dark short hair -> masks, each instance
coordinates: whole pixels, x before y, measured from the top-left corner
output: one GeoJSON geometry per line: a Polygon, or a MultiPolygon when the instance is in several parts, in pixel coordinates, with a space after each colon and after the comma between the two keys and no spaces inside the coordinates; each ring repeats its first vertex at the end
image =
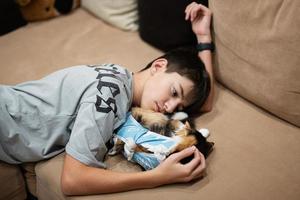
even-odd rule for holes
{"type": "Polygon", "coordinates": [[[185,111],[191,114],[195,114],[199,113],[201,108],[205,102],[210,92],[211,87],[210,82],[210,78],[205,68],[204,64],[198,55],[198,51],[193,47],[181,47],[170,51],[152,61],[143,69],[141,71],[145,70],[151,67],[152,63],[156,60],[162,58],[166,59],[168,62],[166,73],[176,72],[182,76],[187,78],[193,82],[195,86],[192,92],[193,103],[184,109],[185,111]]]}

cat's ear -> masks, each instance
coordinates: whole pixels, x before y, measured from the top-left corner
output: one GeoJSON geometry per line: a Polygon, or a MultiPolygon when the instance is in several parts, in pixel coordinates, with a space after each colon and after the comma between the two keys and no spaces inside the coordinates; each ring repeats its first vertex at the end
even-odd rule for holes
{"type": "Polygon", "coordinates": [[[191,129],[191,127],[188,121],[185,122],[185,126],[187,129],[191,129]]]}

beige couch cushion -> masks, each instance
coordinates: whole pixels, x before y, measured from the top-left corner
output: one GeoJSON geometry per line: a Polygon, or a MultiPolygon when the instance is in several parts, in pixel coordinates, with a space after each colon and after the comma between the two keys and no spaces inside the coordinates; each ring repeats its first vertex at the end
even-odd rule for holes
{"type": "Polygon", "coordinates": [[[299,57],[300,53],[300,17],[299,13],[300,1],[286,0],[269,0],[265,1],[253,0],[252,1],[246,0],[235,1],[231,0],[216,0],[210,2],[210,6],[214,14],[213,24],[215,35],[215,40],[217,49],[215,63],[217,79],[229,88],[245,98],[249,100],[280,117],[300,127],[300,61],[299,57]]]}
{"type": "Polygon", "coordinates": [[[23,173],[23,174],[27,188],[27,189],[32,195],[36,196],[36,178],[35,167],[36,163],[25,163],[21,164],[22,169],[23,173]]]}
{"type": "MultiPolygon", "coordinates": [[[[48,161],[41,162],[36,166],[37,178],[37,192],[39,199],[46,200],[50,200],[54,199],[58,200],[61,199],[65,199],[66,197],[61,191],[61,184],[60,179],[63,166],[63,161],[65,153],[63,153],[48,161]]],[[[110,157],[107,157],[105,162],[110,170],[129,173],[132,172],[136,172],[141,171],[141,168],[137,165],[127,161],[121,154],[110,157]]],[[[89,196],[85,198],[81,197],[84,199],[90,199],[91,197],[89,196]]],[[[95,198],[100,198],[100,196],[95,195],[95,198]]]]}
{"type": "Polygon", "coordinates": [[[84,8],[96,16],[108,23],[124,30],[134,31],[138,30],[138,17],[137,4],[137,0],[99,0],[81,0],[81,4],[83,8],[84,8]]]}
{"type": "Polygon", "coordinates": [[[137,32],[123,32],[105,23],[82,9],[78,9],[73,13],[46,21],[32,23],[11,33],[0,38],[0,58],[2,65],[0,76],[0,84],[14,84],[29,80],[37,79],[62,68],[82,64],[93,64],[112,63],[119,64],[128,68],[134,72],[144,67],[153,59],[161,55],[159,51],[142,42],[137,32]]]}
{"type": "Polygon", "coordinates": [[[23,177],[20,169],[19,166],[15,165],[10,165],[0,161],[0,181],[1,179],[0,188],[0,199],[3,200],[22,200],[26,199],[26,189],[23,177]]]}

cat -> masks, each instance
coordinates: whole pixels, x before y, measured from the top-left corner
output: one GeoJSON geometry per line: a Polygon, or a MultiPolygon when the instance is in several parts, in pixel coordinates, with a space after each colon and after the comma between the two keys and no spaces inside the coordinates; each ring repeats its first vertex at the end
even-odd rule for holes
{"type": "MultiPolygon", "coordinates": [[[[167,115],[157,112],[137,107],[133,107],[131,110],[131,114],[134,119],[147,129],[151,131],[168,137],[174,138],[176,137],[179,142],[178,143],[171,153],[178,152],[193,145],[204,155],[205,159],[213,149],[214,143],[207,141],[206,137],[194,128],[192,128],[190,124],[186,119],[188,118],[187,114],[183,113],[176,113],[172,115],[167,115]],[[184,123],[181,121],[187,121],[184,123]]],[[[122,150],[124,145],[124,142],[116,137],[113,138],[114,144],[113,148],[109,150],[109,155],[114,155],[122,150]]],[[[134,148],[134,152],[139,152],[152,153],[146,148],[140,145],[136,145],[134,148]]],[[[182,160],[181,163],[186,163],[193,159],[193,155],[182,160]]]]}
{"type": "Polygon", "coordinates": [[[187,121],[188,115],[182,112],[171,115],[167,115],[157,112],[150,110],[143,109],[138,107],[132,107],[132,116],[143,126],[151,131],[170,137],[180,136],[181,141],[176,148],[173,153],[180,151],[191,146],[195,145],[196,147],[206,158],[213,149],[214,143],[207,141],[206,137],[196,129],[191,127],[190,123],[187,121]],[[185,123],[181,122],[185,120],[185,123]]]}

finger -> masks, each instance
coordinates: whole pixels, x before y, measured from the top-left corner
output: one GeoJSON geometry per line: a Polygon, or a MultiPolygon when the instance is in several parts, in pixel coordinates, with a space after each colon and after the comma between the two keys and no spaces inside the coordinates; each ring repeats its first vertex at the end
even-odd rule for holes
{"type": "Polygon", "coordinates": [[[193,8],[194,7],[198,5],[196,2],[194,2],[190,3],[186,8],[185,11],[186,15],[185,18],[187,21],[190,17],[191,13],[191,11],[193,8]]]}
{"type": "Polygon", "coordinates": [[[190,12],[191,12],[190,16],[191,14],[191,21],[193,21],[197,15],[198,13],[198,9],[199,11],[198,6],[194,6],[191,10],[190,12]]]}
{"type": "Polygon", "coordinates": [[[189,18],[189,13],[187,12],[185,12],[185,20],[188,20],[189,18]]]}
{"type": "Polygon", "coordinates": [[[200,159],[201,161],[200,160],[200,164],[192,173],[192,177],[193,179],[202,177],[204,173],[206,167],[206,163],[205,158],[203,154],[199,152],[200,159]]]}
{"type": "Polygon", "coordinates": [[[186,7],[185,12],[185,19],[188,20],[190,16],[190,12],[194,4],[194,2],[190,4],[186,7]]]}
{"type": "Polygon", "coordinates": [[[176,162],[178,162],[184,158],[185,158],[192,155],[194,152],[196,148],[197,147],[193,146],[188,148],[187,148],[177,153],[172,154],[172,155],[176,162]]]}
{"type": "Polygon", "coordinates": [[[207,7],[201,4],[198,4],[199,8],[200,6],[202,10],[206,11],[210,11],[211,10],[207,7]]]}
{"type": "Polygon", "coordinates": [[[201,157],[199,151],[196,149],[194,152],[194,157],[191,161],[186,164],[186,167],[192,171],[196,169],[201,163],[201,157]]]}
{"type": "Polygon", "coordinates": [[[202,8],[203,6],[199,4],[195,6],[190,10],[191,14],[190,12],[191,17],[191,21],[195,21],[193,20],[195,19],[199,16],[201,16],[205,14],[203,13],[204,11],[202,8]]]}
{"type": "Polygon", "coordinates": [[[189,10],[195,5],[197,5],[197,3],[196,2],[193,2],[191,3],[187,6],[186,7],[185,11],[186,13],[190,11],[189,10]]]}
{"type": "Polygon", "coordinates": [[[211,10],[205,6],[204,6],[200,4],[198,4],[199,7],[202,11],[203,15],[210,15],[211,14],[211,10]]]}

